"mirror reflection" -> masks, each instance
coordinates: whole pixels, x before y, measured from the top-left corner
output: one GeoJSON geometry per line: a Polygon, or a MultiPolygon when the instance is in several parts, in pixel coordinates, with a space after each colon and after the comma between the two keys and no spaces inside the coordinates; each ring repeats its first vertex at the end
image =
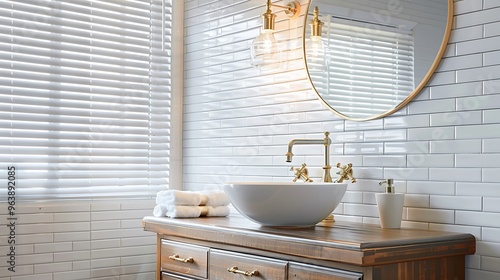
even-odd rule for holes
{"type": "Polygon", "coordinates": [[[398,110],[408,103],[421,89],[432,75],[445,49],[451,28],[452,8],[452,0],[352,0],[348,1],[336,0],[311,0],[306,18],[304,37],[304,55],[309,76],[313,86],[321,99],[327,106],[342,117],[354,120],[364,120],[373,119],[388,115],[398,110]]]}

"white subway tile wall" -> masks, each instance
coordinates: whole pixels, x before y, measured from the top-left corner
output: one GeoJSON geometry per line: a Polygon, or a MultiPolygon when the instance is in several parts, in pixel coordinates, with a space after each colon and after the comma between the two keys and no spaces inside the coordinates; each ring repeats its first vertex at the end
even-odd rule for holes
{"type": "MultiPolygon", "coordinates": [[[[142,230],[141,221],[144,216],[153,214],[154,200],[122,200],[92,202],[86,201],[18,202],[16,206],[16,225],[14,234],[3,222],[0,228],[0,280],[61,280],[94,279],[100,280],[115,279],[154,279],[156,264],[156,235],[142,230]],[[8,270],[10,266],[10,235],[15,242],[15,272],[8,270]]],[[[8,215],[2,213],[0,220],[7,221],[8,215]]],[[[7,210],[8,204],[0,203],[1,209],[7,210]]]]}
{"type": "MultiPolygon", "coordinates": [[[[330,131],[333,140],[331,162],[353,163],[358,182],[350,185],[342,203],[335,211],[336,220],[379,223],[373,194],[382,191],[377,182],[388,177],[395,178],[398,191],[407,193],[403,226],[409,227],[473,233],[479,242],[476,255],[467,258],[467,280],[495,280],[500,278],[500,151],[500,0],[463,0],[455,2],[455,23],[445,57],[428,85],[416,99],[395,115],[373,121],[358,123],[341,119],[323,105],[312,91],[301,58],[301,32],[307,0],[300,1],[304,8],[298,21],[289,21],[283,12],[278,12],[277,37],[284,50],[285,61],[279,70],[259,70],[250,66],[248,49],[253,38],[258,35],[265,1],[221,0],[185,0],[186,35],[184,134],[184,188],[189,190],[220,188],[222,183],[232,181],[290,181],[292,175],[285,160],[286,145],[292,138],[318,138],[325,131],[330,131]]],[[[322,149],[314,146],[298,147],[294,151],[293,167],[306,161],[313,176],[321,177],[322,149]]],[[[60,240],[58,246],[66,246],[60,240]]]]}

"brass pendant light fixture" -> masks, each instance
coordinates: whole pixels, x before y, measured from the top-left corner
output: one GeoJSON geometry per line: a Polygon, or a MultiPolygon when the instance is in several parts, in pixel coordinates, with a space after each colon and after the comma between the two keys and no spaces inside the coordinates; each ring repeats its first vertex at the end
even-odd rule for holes
{"type": "Polygon", "coordinates": [[[251,62],[252,66],[259,67],[274,65],[278,65],[281,60],[281,51],[274,35],[276,14],[273,14],[271,7],[278,7],[284,9],[286,14],[292,19],[297,18],[300,13],[300,4],[296,1],[291,2],[284,6],[276,5],[271,3],[271,0],[267,0],[265,13],[262,14],[263,24],[260,35],[255,38],[251,45],[251,62]]]}

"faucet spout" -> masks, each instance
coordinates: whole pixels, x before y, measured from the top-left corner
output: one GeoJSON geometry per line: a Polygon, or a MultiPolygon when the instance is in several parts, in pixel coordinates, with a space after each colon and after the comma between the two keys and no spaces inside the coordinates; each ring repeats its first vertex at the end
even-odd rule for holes
{"type": "Polygon", "coordinates": [[[325,137],[322,139],[293,139],[289,142],[288,146],[288,150],[286,154],[286,162],[291,162],[293,155],[292,150],[294,145],[306,145],[315,144],[324,145],[325,148],[324,153],[324,158],[325,162],[323,167],[324,171],[323,182],[332,182],[332,179],[330,173],[331,168],[329,159],[330,155],[329,156],[330,150],[331,140],[329,137],[330,132],[324,132],[325,137]]]}

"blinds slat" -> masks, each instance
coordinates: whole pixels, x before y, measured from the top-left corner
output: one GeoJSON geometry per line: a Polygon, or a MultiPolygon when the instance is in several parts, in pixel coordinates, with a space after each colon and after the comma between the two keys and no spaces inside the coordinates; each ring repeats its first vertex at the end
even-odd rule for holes
{"type": "MultiPolygon", "coordinates": [[[[150,197],[168,186],[170,146],[170,119],[171,63],[170,54],[172,27],[172,0],[165,0],[165,16],[162,16],[162,0],[132,1],[110,0],[80,1],[27,0],[23,1],[0,1],[0,153],[6,164],[17,168],[19,190],[16,194],[18,200],[67,198],[92,199],[108,197],[150,197]],[[166,48],[162,51],[162,40],[166,48]]],[[[0,201],[6,201],[6,193],[0,193],[0,201]]]]}

